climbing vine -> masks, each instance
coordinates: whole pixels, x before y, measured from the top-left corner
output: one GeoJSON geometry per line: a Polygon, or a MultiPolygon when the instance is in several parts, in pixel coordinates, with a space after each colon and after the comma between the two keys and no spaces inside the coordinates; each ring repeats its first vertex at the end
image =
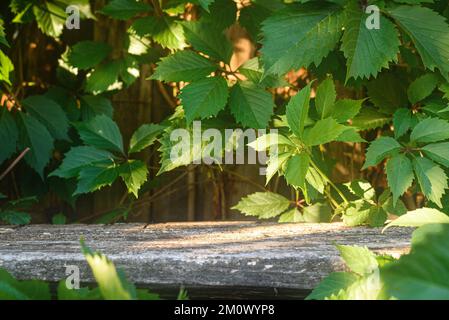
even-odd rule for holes
{"type": "MultiPolygon", "coordinates": [[[[45,184],[54,181],[67,186],[65,200],[73,204],[80,195],[94,192],[121,180],[130,194],[125,216],[151,180],[147,164],[138,155],[142,150],[157,147],[160,158],[158,176],[196,162],[199,150],[207,146],[206,141],[194,142],[175,160],[171,155],[177,143],[170,137],[177,128],[192,132],[195,121],[202,121],[202,130],[231,128],[278,129],[278,133],[260,136],[248,145],[256,150],[269,153],[266,175],[267,184],[275,177],[282,177],[294,193],[291,198],[272,192],[250,194],[233,207],[245,214],[262,218],[280,217],[281,222],[317,221],[328,222],[340,219],[350,226],[365,224],[381,227],[391,215],[400,216],[408,210],[402,200],[404,194],[425,197],[416,206],[437,207],[446,213],[449,124],[449,27],[447,20],[449,9],[446,1],[357,1],[353,0],[307,1],[235,1],[231,0],[191,1],[153,1],[111,0],[95,12],[87,0],[13,1],[9,3],[10,13],[0,20],[0,51],[2,106],[0,110],[0,163],[6,168],[24,151],[23,160],[45,184]],[[39,89],[18,82],[15,76],[15,66],[8,54],[12,42],[16,41],[14,33],[24,25],[36,23],[41,32],[61,43],[69,14],[66,8],[70,5],[79,9],[79,16],[84,22],[98,17],[127,23],[124,49],[118,52],[107,42],[83,40],[67,47],[57,61],[56,82],[39,89]],[[127,142],[113,119],[114,111],[110,96],[129,87],[138,79],[142,65],[151,65],[152,73],[148,80],[169,84],[175,93],[170,99],[176,110],[162,123],[142,123],[127,142]],[[335,163],[329,156],[333,145],[367,146],[366,159],[362,172],[351,181],[335,181],[333,174],[335,163]],[[230,28],[242,28],[254,47],[252,57],[240,65],[234,66],[235,45],[230,36],[230,28]],[[372,171],[386,172],[386,183],[376,183],[371,177],[372,171]],[[293,70],[301,70],[301,77],[292,78],[293,70]]],[[[7,203],[0,216],[3,221],[24,223],[30,220],[7,203]]],[[[229,151],[224,144],[215,155],[229,151]]]]}

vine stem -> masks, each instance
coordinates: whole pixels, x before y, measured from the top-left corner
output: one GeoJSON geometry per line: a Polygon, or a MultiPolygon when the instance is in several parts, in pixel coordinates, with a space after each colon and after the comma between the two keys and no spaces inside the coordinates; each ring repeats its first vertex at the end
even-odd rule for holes
{"type": "Polygon", "coordinates": [[[329,199],[331,203],[335,208],[333,209],[337,209],[340,205],[337,202],[332,196],[329,191],[325,189],[324,191],[329,198],[329,199]]]}
{"type": "Polygon", "coordinates": [[[341,198],[345,204],[349,204],[349,202],[342,192],[341,191],[321,170],[313,161],[314,160],[310,160],[310,162],[312,166],[322,177],[325,180],[331,185],[341,198]]]}
{"type": "Polygon", "coordinates": [[[163,12],[159,2],[159,0],[151,0],[152,3],[156,14],[158,17],[162,17],[163,16],[163,12]]]}

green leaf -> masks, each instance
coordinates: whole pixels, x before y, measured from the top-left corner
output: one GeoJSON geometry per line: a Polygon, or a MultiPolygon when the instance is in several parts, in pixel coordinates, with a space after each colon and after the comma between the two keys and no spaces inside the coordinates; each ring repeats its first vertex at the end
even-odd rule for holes
{"type": "Polygon", "coordinates": [[[95,20],[96,18],[92,12],[91,13],[91,9],[90,0],[58,0],[57,2],[64,4],[63,9],[64,7],[64,9],[70,5],[72,5],[77,6],[80,12],[81,18],[91,19],[95,20]]]}
{"type": "Polygon", "coordinates": [[[449,84],[448,82],[444,82],[440,84],[438,88],[439,90],[440,91],[444,93],[444,94],[443,98],[447,100],[449,100],[449,84]]]}
{"type": "Polygon", "coordinates": [[[181,287],[178,294],[177,299],[178,300],[189,300],[188,294],[186,289],[182,286],[181,287]]]}
{"type": "Polygon", "coordinates": [[[413,231],[411,241],[412,247],[425,241],[425,239],[429,231],[432,232],[439,232],[447,227],[447,223],[442,223],[434,224],[436,223],[428,224],[430,223],[426,223],[413,231]]]}
{"type": "Polygon", "coordinates": [[[120,88],[118,85],[118,78],[121,71],[122,65],[120,61],[116,60],[100,64],[88,75],[86,82],[86,91],[96,94],[114,89],[120,88]]]}
{"type": "Polygon", "coordinates": [[[256,216],[260,219],[266,219],[278,216],[282,213],[287,210],[290,204],[290,200],[278,194],[270,192],[257,192],[241,199],[238,204],[231,208],[237,210],[238,210],[246,215],[251,216],[256,216]]]}
{"type": "Polygon", "coordinates": [[[393,113],[397,108],[408,107],[407,88],[407,80],[403,74],[398,72],[382,72],[377,78],[369,81],[366,85],[368,92],[368,96],[371,102],[381,111],[389,114],[393,113]]]}
{"type": "Polygon", "coordinates": [[[112,165],[114,160],[114,156],[109,152],[104,150],[100,150],[94,147],[90,146],[78,146],[76,147],[72,147],[69,152],[66,153],[63,161],[60,167],[51,173],[49,176],[55,176],[63,178],[69,178],[76,177],[84,167],[101,164],[106,165],[112,165]]]}
{"type": "Polygon", "coordinates": [[[304,132],[304,143],[308,146],[314,146],[327,143],[333,141],[338,137],[345,131],[346,127],[342,125],[337,123],[332,117],[317,121],[314,126],[304,132]]]}
{"type": "Polygon", "coordinates": [[[101,295],[98,288],[92,289],[92,290],[86,287],[77,289],[68,289],[66,284],[66,280],[64,279],[59,282],[57,290],[57,294],[58,300],[101,300],[101,295]]]}
{"type": "Polygon", "coordinates": [[[342,218],[345,225],[351,227],[358,226],[366,224],[369,219],[371,211],[373,207],[372,205],[368,203],[364,200],[358,200],[351,203],[349,207],[343,212],[342,218]]]}
{"type": "MultiPolygon", "coordinates": [[[[268,18],[272,14],[275,9],[265,5],[266,4],[272,4],[272,1],[258,1],[256,2],[251,2],[251,4],[243,7],[240,11],[239,18],[239,25],[246,29],[246,30],[254,41],[258,41],[261,30],[261,26],[262,22],[268,18]]],[[[277,5],[281,3],[273,3],[277,5]]]]}
{"type": "Polygon", "coordinates": [[[341,48],[347,60],[347,79],[354,78],[368,78],[371,76],[375,76],[380,72],[382,68],[388,68],[390,62],[397,62],[397,55],[399,51],[399,35],[393,23],[383,16],[380,16],[380,22],[381,28],[369,30],[366,25],[367,20],[369,16],[356,2],[351,2],[345,9],[345,31],[342,40],[342,44],[341,48]]]}
{"type": "Polygon", "coordinates": [[[317,89],[315,103],[319,117],[322,119],[326,118],[332,115],[333,111],[334,104],[336,99],[336,91],[334,83],[332,78],[328,78],[319,85],[317,89]]]}
{"type": "Polygon", "coordinates": [[[4,269],[0,268],[0,300],[50,300],[50,294],[49,285],[42,281],[33,280],[23,281],[19,281],[14,278],[4,269]]]}
{"type": "Polygon", "coordinates": [[[365,180],[359,180],[357,179],[345,184],[345,185],[349,190],[350,192],[359,197],[368,200],[373,200],[375,197],[375,190],[373,186],[368,182],[365,180]]]}
{"type": "Polygon", "coordinates": [[[361,130],[365,130],[378,128],[383,126],[391,121],[391,116],[383,114],[372,108],[363,108],[357,116],[353,118],[352,125],[360,129],[361,130]]]}
{"type": "Polygon", "coordinates": [[[349,120],[354,118],[359,112],[365,99],[358,100],[344,99],[336,101],[334,105],[330,114],[329,115],[333,117],[339,123],[343,123],[349,120]]]}
{"type": "Polygon", "coordinates": [[[11,284],[4,282],[0,282],[0,299],[5,300],[28,300],[28,297],[13,286],[11,284]]]}
{"type": "Polygon", "coordinates": [[[13,284],[18,281],[5,269],[3,268],[0,268],[0,282],[3,283],[13,284]]]}
{"type": "Polygon", "coordinates": [[[119,129],[116,123],[110,118],[105,115],[99,115],[87,122],[79,123],[76,126],[76,127],[81,138],[85,144],[94,146],[100,149],[104,149],[115,152],[124,153],[123,148],[123,143],[121,134],[119,129]]]}
{"type": "Polygon", "coordinates": [[[286,152],[277,154],[270,153],[269,159],[267,163],[266,174],[266,184],[265,182],[266,186],[269,182],[278,171],[283,167],[287,160],[291,157],[291,153],[289,152],[286,152]]]}
{"type": "Polygon", "coordinates": [[[23,100],[23,104],[28,112],[30,114],[35,118],[45,125],[45,126],[52,136],[56,139],[69,141],[68,132],[69,126],[69,122],[65,113],[60,105],[49,99],[44,96],[30,96],[23,100]]]}
{"type": "Polygon", "coordinates": [[[223,31],[212,23],[192,22],[184,22],[183,26],[185,32],[185,36],[188,42],[192,45],[195,50],[200,51],[217,60],[229,63],[233,52],[232,45],[226,37],[223,31]]]}
{"type": "Polygon", "coordinates": [[[232,26],[236,22],[237,14],[237,5],[235,1],[223,0],[215,0],[207,12],[201,15],[201,22],[205,22],[215,26],[219,30],[224,30],[232,26]]]}
{"type": "Polygon", "coordinates": [[[198,0],[198,1],[201,6],[202,7],[207,11],[209,11],[209,6],[216,0],[198,0]]]}
{"type": "Polygon", "coordinates": [[[14,0],[10,2],[10,8],[12,12],[16,15],[12,21],[14,23],[27,23],[31,21],[34,21],[34,16],[32,11],[33,3],[29,3],[28,1],[14,0]]]}
{"type": "Polygon", "coordinates": [[[10,80],[10,73],[14,70],[14,66],[8,56],[6,56],[0,49],[0,81],[5,81],[7,84],[12,85],[12,84],[10,80]]]}
{"type": "Polygon", "coordinates": [[[0,211],[0,221],[4,221],[9,224],[14,225],[22,225],[29,224],[31,220],[31,216],[27,213],[18,211],[7,210],[5,211],[0,211]]]}
{"type": "Polygon", "coordinates": [[[125,183],[127,187],[129,192],[132,192],[138,199],[138,192],[143,183],[147,181],[148,170],[146,166],[142,161],[138,160],[127,160],[129,161],[121,165],[119,169],[119,174],[125,183]]]}
{"type": "Polygon", "coordinates": [[[228,97],[228,88],[225,79],[221,77],[209,77],[196,82],[191,83],[182,89],[180,97],[185,113],[187,122],[190,123],[194,120],[199,118],[202,119],[212,116],[217,115],[217,113],[225,107],[228,97]]]}
{"type": "Polygon", "coordinates": [[[110,53],[112,49],[108,44],[96,41],[81,41],[74,45],[71,49],[68,55],[68,63],[72,66],[84,70],[89,69],[94,67],[103,61],[110,53]]]}
{"type": "Polygon", "coordinates": [[[259,57],[255,57],[250,59],[245,62],[240,66],[239,65],[238,72],[240,73],[244,76],[250,81],[256,84],[260,83],[263,76],[263,66],[261,65],[259,57]]]}
{"type": "Polygon", "coordinates": [[[449,27],[445,20],[445,18],[432,10],[421,6],[400,6],[389,11],[390,15],[395,19],[397,23],[407,34],[412,40],[417,50],[420,55],[425,66],[432,71],[437,67],[444,77],[449,80],[449,64],[447,63],[449,59],[449,27]]]}
{"type": "Polygon", "coordinates": [[[413,5],[423,3],[432,3],[435,1],[433,0],[393,0],[393,1],[398,3],[409,4],[413,5]]]}
{"type": "Polygon", "coordinates": [[[411,141],[414,141],[420,143],[438,142],[439,141],[449,139],[449,123],[445,120],[434,118],[428,118],[419,122],[414,128],[412,132],[410,137],[411,141]]]}
{"type": "Polygon", "coordinates": [[[151,8],[150,5],[144,2],[140,2],[133,0],[112,0],[98,12],[100,12],[113,18],[123,20],[127,20],[131,18],[140,13],[144,13],[150,11],[151,8]]]}
{"type": "Polygon", "coordinates": [[[368,221],[370,226],[373,227],[380,227],[384,226],[385,223],[388,218],[388,214],[382,207],[374,206],[370,209],[368,221]]]}
{"type": "Polygon", "coordinates": [[[285,212],[286,213],[281,214],[279,218],[278,223],[293,223],[304,222],[303,216],[297,208],[292,208],[292,209],[285,212]]]}
{"type": "Polygon", "coordinates": [[[26,163],[32,168],[43,178],[43,172],[44,168],[48,163],[51,157],[51,153],[53,149],[53,138],[47,130],[41,123],[31,116],[20,112],[18,116],[19,139],[18,146],[19,150],[25,150],[28,146],[30,150],[25,156],[26,163]]]}
{"type": "Polygon", "coordinates": [[[65,225],[67,221],[67,217],[62,213],[58,213],[52,217],[52,224],[57,225],[65,225]]]}
{"type": "Polygon", "coordinates": [[[384,191],[385,196],[386,195],[387,199],[382,202],[381,200],[382,194],[379,198],[379,202],[383,210],[388,214],[393,214],[397,216],[401,216],[407,213],[407,209],[404,204],[400,199],[395,203],[394,204],[393,199],[390,195],[390,189],[389,191],[388,189],[384,191]]]}
{"type": "Polygon", "coordinates": [[[265,87],[273,88],[284,87],[289,86],[288,82],[282,77],[273,75],[268,75],[264,78],[264,69],[260,62],[258,57],[253,57],[255,58],[250,59],[244,63],[238,68],[238,72],[247,78],[247,79],[255,84],[258,84],[265,87]]]}
{"type": "Polygon", "coordinates": [[[11,157],[16,151],[16,145],[18,138],[18,130],[13,118],[7,108],[0,106],[0,141],[2,141],[2,145],[0,149],[0,165],[7,159],[11,157]]]}
{"type": "Polygon", "coordinates": [[[180,51],[161,59],[154,74],[153,74],[150,79],[168,82],[176,82],[183,81],[190,82],[202,79],[211,74],[217,67],[214,63],[193,51],[185,50],[184,51],[180,51]]]}
{"type": "MultiPolygon", "coordinates": [[[[434,99],[430,100],[432,101],[426,102],[425,102],[421,109],[425,114],[438,117],[444,119],[449,119],[449,114],[447,113],[449,110],[449,106],[448,106],[443,102],[445,101],[438,101],[434,99]]],[[[419,113],[416,117],[421,116],[419,113]]]]}
{"type": "Polygon", "coordinates": [[[47,90],[43,96],[48,99],[52,100],[60,106],[64,112],[69,122],[78,121],[80,117],[80,107],[78,104],[77,98],[73,93],[68,90],[64,89],[65,88],[54,86],[56,87],[51,87],[47,90]]]}
{"type": "Polygon", "coordinates": [[[126,220],[130,210],[127,208],[119,208],[110,211],[104,214],[93,222],[96,224],[111,224],[116,222],[122,218],[126,220]]]}
{"type": "Polygon", "coordinates": [[[29,300],[50,300],[51,298],[50,290],[49,285],[47,282],[36,280],[28,280],[26,281],[17,281],[15,285],[14,284],[15,288],[19,290],[28,297],[29,300]]]}
{"type": "Polygon", "coordinates": [[[75,209],[76,205],[77,196],[72,196],[76,189],[76,179],[71,178],[69,179],[57,178],[54,177],[48,180],[49,190],[54,192],[58,197],[59,199],[68,204],[69,204],[72,209],[75,209]]]}
{"type": "Polygon", "coordinates": [[[151,16],[138,19],[133,23],[131,28],[135,31],[138,36],[143,37],[149,35],[152,39],[163,47],[173,50],[182,49],[187,46],[183,28],[179,21],[172,17],[160,17],[151,16]]]}
{"type": "Polygon", "coordinates": [[[84,194],[99,190],[105,186],[110,186],[117,178],[119,174],[119,169],[114,165],[108,166],[100,165],[95,166],[88,166],[81,169],[78,178],[78,183],[74,195],[84,194]]]}
{"type": "Polygon", "coordinates": [[[330,206],[326,203],[316,203],[312,205],[307,207],[304,207],[303,212],[303,217],[306,223],[327,223],[331,222],[332,216],[332,210],[330,206]]]}
{"type": "Polygon", "coordinates": [[[59,6],[53,3],[45,1],[45,2],[39,5],[33,5],[33,12],[36,19],[37,24],[40,30],[47,35],[57,39],[62,33],[66,19],[66,14],[64,10],[59,6]]]}
{"type": "Polygon", "coordinates": [[[412,211],[410,211],[394,220],[389,223],[383,230],[384,231],[391,227],[420,227],[427,224],[449,224],[449,216],[438,210],[430,208],[422,208],[412,211]]]}
{"type": "Polygon", "coordinates": [[[121,67],[120,65],[120,70],[119,74],[120,78],[124,83],[128,87],[134,83],[139,77],[140,76],[139,63],[137,59],[131,55],[125,55],[120,61],[121,67]]]}
{"type": "Polygon", "coordinates": [[[442,142],[444,143],[439,143],[429,144],[423,147],[422,146],[422,150],[426,156],[446,167],[449,168],[449,142],[442,142]]]}
{"type": "Polygon", "coordinates": [[[278,11],[263,22],[262,33],[263,31],[262,53],[266,74],[283,74],[292,69],[298,69],[302,67],[307,67],[312,63],[318,65],[336,45],[340,38],[341,34],[342,21],[340,11],[338,6],[327,4],[319,4],[309,3],[303,5],[295,4],[289,5],[283,10],[278,11]]]}
{"type": "Polygon", "coordinates": [[[144,124],[135,131],[130,141],[129,154],[139,152],[144,149],[152,145],[156,140],[159,135],[165,127],[161,125],[157,124],[144,124]]]}
{"type": "Polygon", "coordinates": [[[135,298],[128,288],[130,285],[124,277],[120,277],[119,273],[116,269],[112,261],[102,254],[97,252],[92,252],[82,241],[81,244],[83,253],[91,269],[95,279],[98,284],[102,297],[106,300],[130,300],[135,298]]]}
{"type": "MultiPolygon", "coordinates": [[[[185,166],[192,163],[193,159],[201,159],[201,152],[194,153],[194,150],[199,150],[200,145],[194,141],[193,142],[189,139],[181,139],[181,141],[174,141],[172,135],[173,131],[177,128],[169,128],[164,132],[159,140],[160,146],[158,150],[161,154],[160,159],[160,169],[157,174],[158,176],[165,172],[170,171],[181,166],[185,166]]],[[[191,127],[187,129],[191,137],[193,133],[191,127]]]]}
{"type": "Polygon", "coordinates": [[[345,129],[335,140],[335,141],[348,142],[356,143],[359,142],[366,142],[366,140],[362,138],[358,132],[357,132],[356,128],[352,127],[345,127],[345,129]]]}
{"type": "Polygon", "coordinates": [[[291,130],[298,138],[302,138],[304,130],[305,122],[308,116],[310,99],[311,87],[311,83],[305,87],[294,96],[290,100],[286,107],[286,115],[288,124],[291,130]]]}
{"type": "Polygon", "coordinates": [[[341,257],[349,268],[352,271],[360,275],[367,275],[373,273],[378,267],[378,265],[375,254],[366,247],[357,246],[341,245],[337,245],[337,249],[339,250],[341,257]]]}
{"type": "Polygon", "coordinates": [[[95,117],[95,116],[103,114],[111,118],[112,118],[113,114],[113,107],[110,100],[104,97],[97,95],[96,96],[90,95],[86,95],[81,97],[80,101],[81,119],[84,121],[88,121],[95,117]]]}
{"type": "Polygon", "coordinates": [[[438,75],[430,73],[422,76],[413,81],[410,85],[407,91],[408,98],[411,103],[414,104],[424,99],[430,95],[437,87],[439,80],[438,75]]]}
{"type": "Polygon", "coordinates": [[[393,116],[394,134],[396,139],[398,139],[404,135],[412,126],[412,114],[410,110],[409,109],[401,108],[396,111],[393,116]]]}
{"type": "MultiPolygon", "coordinates": [[[[147,290],[141,289],[137,289],[136,292],[138,301],[139,300],[161,300],[160,296],[158,294],[152,293],[147,290]]],[[[187,294],[186,292],[184,293],[180,292],[179,294],[183,293],[182,294],[177,300],[188,300],[187,294]]]]}
{"type": "Polygon", "coordinates": [[[387,161],[386,169],[388,184],[392,192],[393,196],[393,201],[396,202],[402,194],[406,192],[408,188],[412,185],[414,178],[412,164],[410,160],[406,156],[402,154],[397,154],[387,161]]]}
{"type": "Polygon", "coordinates": [[[444,224],[435,229],[436,225],[428,226],[420,233],[420,242],[412,242],[412,248],[410,254],[401,256],[400,259],[385,266],[381,271],[381,275],[384,280],[384,284],[389,294],[397,299],[418,300],[436,300],[440,299],[445,300],[449,299],[449,284],[447,280],[449,277],[449,270],[447,267],[449,263],[449,247],[446,245],[449,240],[449,225],[444,224]]]}
{"type": "Polygon", "coordinates": [[[401,150],[401,145],[394,139],[390,137],[381,137],[371,142],[366,154],[366,160],[364,165],[362,169],[365,169],[371,166],[375,166],[385,158],[398,152],[401,150]]]}
{"type": "Polygon", "coordinates": [[[326,299],[333,300],[385,300],[389,298],[385,293],[383,288],[383,284],[379,275],[379,273],[376,269],[376,272],[360,278],[344,290],[340,290],[339,294],[334,294],[326,299]]]}
{"type": "Polygon", "coordinates": [[[427,198],[442,208],[441,199],[445,191],[448,187],[447,177],[443,169],[430,160],[426,158],[422,157],[417,157],[413,159],[413,165],[415,173],[422,191],[427,198]]]}
{"type": "Polygon", "coordinates": [[[381,268],[387,264],[393,262],[397,260],[396,258],[391,255],[385,254],[379,254],[381,255],[376,255],[376,258],[379,265],[379,268],[381,268]]]}
{"type": "Polygon", "coordinates": [[[296,188],[300,188],[304,190],[305,186],[306,176],[308,169],[310,161],[310,156],[306,153],[302,153],[294,156],[288,160],[286,164],[285,175],[286,180],[288,184],[296,188]]]}
{"type": "Polygon", "coordinates": [[[295,144],[287,137],[281,134],[275,133],[268,133],[258,137],[258,138],[250,143],[246,144],[251,147],[255,150],[259,152],[268,150],[271,148],[275,146],[279,146],[279,145],[295,147],[295,144]]]}
{"type": "Polygon", "coordinates": [[[275,106],[272,95],[262,87],[247,81],[236,83],[231,89],[229,103],[231,111],[237,121],[245,127],[256,128],[266,128],[271,117],[275,106]]]}
{"type": "Polygon", "coordinates": [[[323,194],[325,186],[327,182],[323,180],[322,176],[317,172],[317,170],[310,166],[306,176],[306,180],[309,185],[317,191],[322,194],[323,194]]]}
{"type": "Polygon", "coordinates": [[[9,44],[6,38],[6,35],[4,29],[4,22],[1,18],[0,21],[0,44],[2,44],[8,47],[9,47],[9,44]]]}
{"type": "Polygon", "coordinates": [[[330,274],[320,282],[318,286],[314,288],[312,292],[306,297],[306,300],[323,300],[328,297],[339,293],[339,291],[345,289],[358,280],[359,278],[356,274],[347,272],[333,272],[330,274]]]}

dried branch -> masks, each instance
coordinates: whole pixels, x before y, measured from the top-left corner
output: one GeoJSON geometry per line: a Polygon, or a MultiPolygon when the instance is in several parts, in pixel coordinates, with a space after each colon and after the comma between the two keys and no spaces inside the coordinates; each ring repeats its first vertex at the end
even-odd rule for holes
{"type": "Polygon", "coordinates": [[[21,152],[21,153],[8,167],[0,176],[0,180],[1,180],[15,167],[18,163],[26,154],[26,153],[31,149],[27,147],[26,149],[21,152]]]}

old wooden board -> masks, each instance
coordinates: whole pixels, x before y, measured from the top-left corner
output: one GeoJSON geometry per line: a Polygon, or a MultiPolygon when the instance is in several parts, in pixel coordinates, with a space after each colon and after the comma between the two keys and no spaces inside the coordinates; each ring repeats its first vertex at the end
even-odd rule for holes
{"type": "Polygon", "coordinates": [[[0,226],[0,266],[8,270],[20,279],[39,279],[58,281],[65,278],[66,265],[75,265],[81,269],[81,282],[92,282],[92,277],[80,249],[79,239],[84,236],[87,245],[106,254],[116,265],[124,270],[129,279],[140,286],[149,287],[153,285],[184,286],[243,287],[310,289],[332,271],[343,270],[344,266],[333,244],[365,245],[378,252],[399,255],[409,250],[412,229],[393,228],[382,235],[380,228],[348,228],[340,224],[285,224],[250,222],[205,222],[200,223],[134,224],[98,225],[35,225],[20,227],[0,226]]]}

